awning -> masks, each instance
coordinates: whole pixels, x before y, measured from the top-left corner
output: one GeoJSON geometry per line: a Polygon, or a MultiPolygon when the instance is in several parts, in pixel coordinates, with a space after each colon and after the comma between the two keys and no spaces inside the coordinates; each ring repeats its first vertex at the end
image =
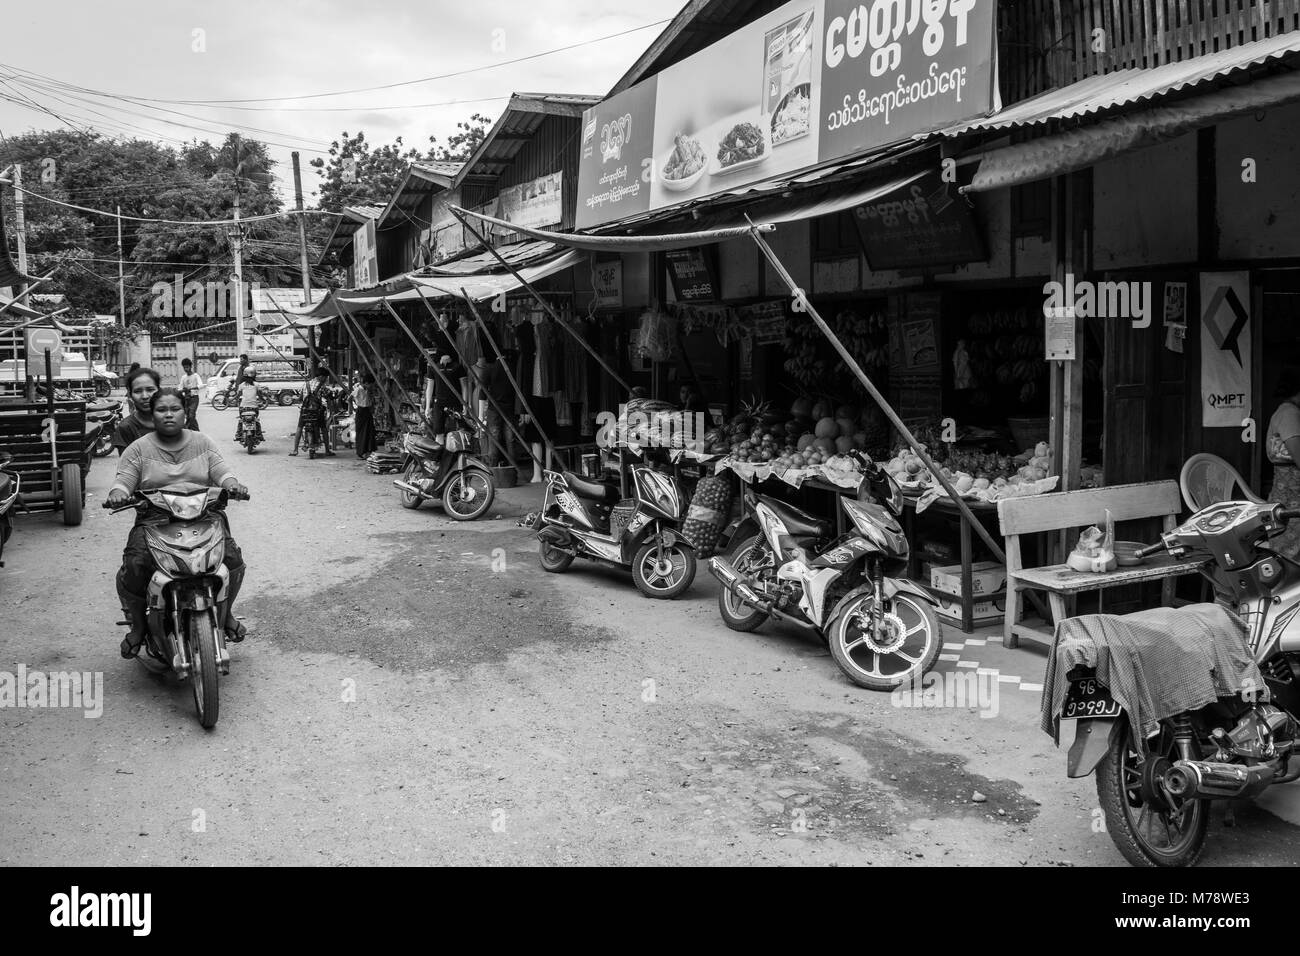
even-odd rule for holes
{"type": "MultiPolygon", "coordinates": [[[[411,281],[425,296],[462,298],[462,291],[475,301],[482,301],[522,288],[522,284],[510,273],[481,273],[453,276],[435,276],[415,275],[409,276],[411,281]]],[[[577,250],[570,249],[539,263],[523,267],[516,267],[520,275],[530,284],[555,273],[574,266],[584,261],[584,257],[577,250]]],[[[390,302],[420,297],[421,292],[413,290],[414,296],[403,294],[390,298],[390,302]]]]}
{"type": "Polygon", "coordinates": [[[1281,61],[1300,52],[1300,33],[1287,33],[1279,36],[1240,45],[1215,53],[1150,68],[1125,69],[1091,77],[1038,95],[1015,104],[990,117],[954,125],[932,133],[920,134],[919,138],[951,138],[971,133],[1004,130],[1045,124],[1053,121],[1099,117],[1106,113],[1189,93],[1228,79],[1239,80],[1238,74],[1281,61]]]}
{"type": "Polygon", "coordinates": [[[1093,125],[994,150],[985,155],[971,183],[960,191],[973,192],[1009,187],[1084,168],[1128,151],[1148,147],[1232,118],[1300,100],[1300,72],[1268,78],[1147,109],[1135,114],[1109,119],[1093,125]]]}
{"type": "MultiPolygon", "coordinates": [[[[515,232],[572,249],[593,252],[624,252],[661,251],[710,244],[748,236],[750,227],[745,216],[755,225],[766,226],[829,215],[871,202],[909,184],[925,175],[925,170],[897,174],[887,179],[855,183],[837,182],[785,193],[744,204],[718,208],[703,207],[698,212],[705,226],[692,232],[655,233],[655,225],[645,224],[633,235],[594,235],[554,232],[505,224],[515,232]]],[[[502,224],[501,220],[482,214],[459,209],[463,213],[494,224],[502,224]]]]}

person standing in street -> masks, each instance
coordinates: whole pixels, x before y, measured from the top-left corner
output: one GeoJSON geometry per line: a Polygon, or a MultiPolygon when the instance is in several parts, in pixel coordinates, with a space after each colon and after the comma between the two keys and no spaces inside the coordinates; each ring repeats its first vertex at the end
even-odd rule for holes
{"type": "Polygon", "coordinates": [[[482,353],[473,368],[476,388],[473,405],[477,407],[479,400],[486,401],[486,445],[482,450],[492,464],[509,465],[509,437],[506,432],[504,415],[518,414],[515,409],[516,397],[501,359],[491,360],[482,353]]]}
{"type": "Polygon", "coordinates": [[[202,377],[194,372],[192,359],[186,358],[182,360],[183,373],[180,379],[179,386],[185,402],[186,420],[185,428],[194,431],[200,430],[197,424],[197,412],[204,383],[202,377]]]}
{"type": "MultiPolygon", "coordinates": [[[[1300,509],[1300,370],[1285,370],[1278,392],[1284,399],[1271,417],[1266,435],[1266,454],[1275,469],[1268,501],[1280,503],[1287,509],[1300,509]]],[[[1300,559],[1300,520],[1292,520],[1282,534],[1270,540],[1268,546],[1277,553],[1293,560],[1300,559]]]]}
{"type": "Polygon", "coordinates": [[[366,459],[376,448],[373,412],[375,395],[373,377],[367,372],[361,374],[359,381],[353,388],[352,397],[354,408],[355,451],[358,459],[366,459]]]}
{"type": "Polygon", "coordinates": [[[463,404],[459,393],[454,386],[465,373],[450,354],[444,354],[438,358],[438,368],[442,375],[435,374],[434,399],[428,423],[433,437],[445,433],[445,418],[448,411],[460,411],[463,404]]]}
{"type": "MultiPolygon", "coordinates": [[[[330,445],[325,392],[330,374],[329,370],[322,366],[317,371],[314,378],[308,382],[304,391],[293,448],[289,455],[296,456],[298,452],[305,428],[314,428],[318,429],[325,456],[336,456],[330,445]]],[[[309,435],[309,447],[314,446],[309,435]]]]}

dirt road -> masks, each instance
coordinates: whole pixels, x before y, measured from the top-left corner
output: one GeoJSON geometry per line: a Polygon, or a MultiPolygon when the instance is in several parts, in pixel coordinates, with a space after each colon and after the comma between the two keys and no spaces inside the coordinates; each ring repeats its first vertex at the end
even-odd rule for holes
{"type": "MultiPolygon", "coordinates": [[[[752,635],[729,632],[717,619],[714,582],[704,573],[682,601],[648,602],[618,573],[578,565],[559,577],[538,569],[534,544],[513,522],[536,495],[526,488],[503,492],[489,520],[459,525],[429,505],[416,512],[401,509],[390,478],[370,475],[350,452],[319,461],[286,457],[296,409],[264,412],[268,443],[251,457],[231,444],[234,414],[203,408],[199,422],[220,441],[255,500],[231,505],[231,521],[250,568],[240,612],[251,630],[221,686],[221,722],[207,733],[195,721],[188,687],[151,677],[120,656],[113,578],[131,518],[100,510],[116,458],[95,462],[85,523],[68,529],[51,515],[21,517],[0,575],[0,669],[102,671],[104,714],[93,720],[74,710],[0,708],[0,864],[415,864],[428,863],[1078,865],[1123,863],[1098,821],[1093,780],[1065,780],[1064,757],[1036,727],[1042,652],[969,642],[951,628],[941,670],[995,672],[997,715],[982,718],[973,708],[906,708],[847,684],[819,645],[771,625],[752,635]]],[[[1205,863],[1294,863],[1300,844],[1296,798],[1239,811],[1236,830],[1214,823],[1205,863]]]]}

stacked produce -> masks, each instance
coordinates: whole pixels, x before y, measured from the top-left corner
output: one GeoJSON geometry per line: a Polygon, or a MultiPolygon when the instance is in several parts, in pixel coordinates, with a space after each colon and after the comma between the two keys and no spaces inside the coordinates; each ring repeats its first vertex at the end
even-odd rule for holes
{"type": "MultiPolygon", "coordinates": [[[[1056,487],[1057,478],[1049,475],[1051,464],[1050,445],[1040,441],[1036,446],[1013,458],[1005,456],[975,452],[953,452],[939,468],[960,495],[981,500],[994,501],[1004,498],[1043,493],[1056,487]]],[[[942,495],[942,487],[920,458],[909,448],[901,448],[884,467],[898,481],[905,491],[919,493],[937,489],[942,495]]]]}
{"type": "Polygon", "coordinates": [[[732,498],[731,480],[726,476],[712,476],[699,479],[686,519],[681,526],[682,534],[695,550],[697,558],[707,558],[714,554],[730,513],[732,498]]]}
{"type": "Polygon", "coordinates": [[[849,472],[857,473],[857,465],[846,455],[853,450],[867,456],[871,447],[883,444],[884,433],[878,418],[849,405],[833,406],[829,402],[800,398],[795,401],[788,416],[773,412],[769,402],[749,406],[728,425],[714,430],[705,436],[707,449],[713,453],[726,455],[725,466],[740,465],[742,475],[748,471],[743,466],[770,467],[776,474],[796,480],[811,474],[820,474],[833,479],[837,474],[847,481],[849,472]]]}

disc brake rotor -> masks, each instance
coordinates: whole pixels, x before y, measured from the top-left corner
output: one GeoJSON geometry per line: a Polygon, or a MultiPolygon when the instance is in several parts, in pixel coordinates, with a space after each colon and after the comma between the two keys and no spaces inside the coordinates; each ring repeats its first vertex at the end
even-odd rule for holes
{"type": "Polygon", "coordinates": [[[879,628],[873,633],[871,626],[871,616],[869,612],[861,611],[856,614],[864,645],[876,654],[893,654],[904,645],[905,626],[902,621],[895,613],[889,612],[880,615],[879,628]]]}

